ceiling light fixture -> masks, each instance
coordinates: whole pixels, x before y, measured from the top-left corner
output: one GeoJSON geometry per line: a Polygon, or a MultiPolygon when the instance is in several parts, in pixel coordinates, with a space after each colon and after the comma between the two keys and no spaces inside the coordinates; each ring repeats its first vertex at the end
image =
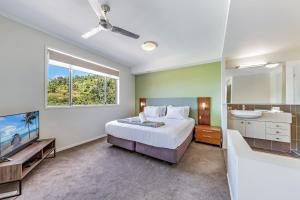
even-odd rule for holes
{"type": "Polygon", "coordinates": [[[158,44],[156,42],[152,41],[147,41],[143,43],[142,46],[141,46],[144,51],[152,51],[157,48],[158,44]]]}
{"type": "Polygon", "coordinates": [[[266,65],[268,63],[264,62],[262,62],[260,63],[250,64],[240,65],[235,68],[239,69],[248,68],[257,67],[261,67],[266,65]]]}
{"type": "Polygon", "coordinates": [[[277,63],[268,63],[270,64],[266,64],[265,67],[268,68],[275,68],[279,66],[281,64],[277,63]]]}

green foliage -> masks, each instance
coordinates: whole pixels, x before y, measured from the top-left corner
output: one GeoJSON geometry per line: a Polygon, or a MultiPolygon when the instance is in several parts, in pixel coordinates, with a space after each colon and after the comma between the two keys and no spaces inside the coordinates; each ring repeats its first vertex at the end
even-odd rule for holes
{"type": "Polygon", "coordinates": [[[69,101],[69,78],[67,77],[59,77],[49,81],[48,86],[48,105],[52,106],[55,105],[68,105],[69,101]]]}
{"type": "Polygon", "coordinates": [[[107,93],[106,94],[106,98],[107,104],[114,104],[118,103],[116,101],[116,92],[117,82],[116,80],[111,78],[107,78],[107,85],[106,89],[107,93]]]}
{"type": "MultiPolygon", "coordinates": [[[[72,105],[84,105],[107,104],[116,104],[116,87],[117,82],[115,79],[107,78],[106,95],[106,103],[105,100],[105,77],[96,75],[89,75],[85,76],[74,76],[72,80],[72,105]]],[[[59,77],[49,81],[48,90],[48,105],[69,105],[69,78],[59,77]]]]}
{"type": "Polygon", "coordinates": [[[81,105],[100,104],[105,104],[104,85],[105,87],[105,78],[100,76],[94,75],[90,75],[86,76],[77,76],[73,77],[72,86],[72,103],[75,105],[81,105]]]}

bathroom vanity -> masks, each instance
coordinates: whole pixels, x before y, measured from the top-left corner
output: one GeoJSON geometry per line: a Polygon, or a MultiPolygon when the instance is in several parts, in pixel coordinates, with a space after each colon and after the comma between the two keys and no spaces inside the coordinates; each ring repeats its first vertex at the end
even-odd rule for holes
{"type": "Polygon", "coordinates": [[[280,142],[276,144],[285,143],[284,145],[287,146],[291,143],[291,132],[292,114],[284,112],[260,111],[252,111],[246,110],[248,111],[238,110],[231,110],[228,122],[228,129],[238,130],[242,136],[246,138],[246,140],[250,141],[250,146],[259,148],[260,146],[254,144],[257,143],[263,144],[266,148],[264,149],[271,149],[272,145],[271,141],[280,142]],[[266,147],[270,146],[270,148],[266,147]]]}
{"type": "Polygon", "coordinates": [[[240,67],[245,64],[252,63],[254,60],[243,59],[232,62],[226,62],[225,77],[225,89],[224,93],[227,105],[227,128],[232,128],[239,131],[250,146],[261,149],[276,150],[295,153],[300,157],[300,60],[295,60],[285,61],[278,63],[272,67],[265,65],[259,66],[250,64],[248,67],[240,67]],[[262,112],[261,116],[255,116],[257,110],[271,110],[274,108],[284,112],[276,113],[262,112]],[[244,109],[251,112],[241,113],[244,109]],[[236,113],[231,113],[234,109],[236,113]]]}

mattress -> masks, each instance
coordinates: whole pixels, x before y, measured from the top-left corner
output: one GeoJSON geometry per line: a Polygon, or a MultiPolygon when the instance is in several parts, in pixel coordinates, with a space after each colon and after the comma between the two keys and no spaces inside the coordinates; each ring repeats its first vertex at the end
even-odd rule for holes
{"type": "Polygon", "coordinates": [[[172,149],[175,149],[183,143],[190,134],[193,129],[195,125],[195,120],[191,118],[181,120],[177,119],[170,119],[163,117],[157,118],[147,118],[148,120],[160,122],[164,122],[165,124],[164,126],[157,128],[147,127],[130,124],[126,124],[117,122],[117,120],[113,121],[107,123],[105,127],[106,133],[118,138],[129,140],[156,147],[172,149]]]}

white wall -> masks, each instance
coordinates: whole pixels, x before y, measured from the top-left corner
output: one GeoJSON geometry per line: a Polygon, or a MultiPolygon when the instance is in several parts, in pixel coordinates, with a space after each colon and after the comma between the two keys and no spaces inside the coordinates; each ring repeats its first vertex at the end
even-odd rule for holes
{"type": "Polygon", "coordinates": [[[282,89],[286,89],[283,86],[283,72],[282,68],[278,68],[278,70],[271,71],[269,75],[270,79],[270,84],[269,82],[270,88],[270,101],[268,102],[275,103],[284,103],[285,101],[283,97],[285,96],[285,91],[282,89]]]}
{"type": "Polygon", "coordinates": [[[221,123],[223,140],[222,141],[223,144],[222,145],[223,148],[227,148],[227,136],[226,132],[227,128],[227,112],[226,95],[227,91],[226,78],[225,69],[226,71],[226,63],[224,59],[222,59],[221,66],[221,123]]]}
{"type": "Polygon", "coordinates": [[[286,80],[288,80],[286,83],[286,100],[287,104],[300,104],[300,60],[297,60],[293,61],[287,61],[286,64],[286,80]]]}
{"type": "Polygon", "coordinates": [[[279,200],[285,199],[292,200],[296,200],[300,199],[299,187],[300,181],[300,159],[285,156],[281,156],[273,154],[253,151],[248,145],[238,131],[232,130],[227,130],[228,139],[227,162],[228,181],[232,200],[268,200],[266,199],[279,200]]]}
{"type": "Polygon", "coordinates": [[[0,115],[3,115],[36,110],[40,111],[41,132],[40,133],[41,138],[55,137],[57,140],[57,145],[58,149],[62,149],[77,144],[105,135],[104,128],[105,123],[109,121],[117,118],[129,116],[134,113],[134,76],[130,73],[130,69],[113,62],[98,55],[85,50],[18,23],[12,21],[0,16],[0,115]],[[45,45],[53,48],[109,66],[120,70],[120,105],[116,106],[88,107],[82,108],[56,109],[45,109],[45,45]]]}

